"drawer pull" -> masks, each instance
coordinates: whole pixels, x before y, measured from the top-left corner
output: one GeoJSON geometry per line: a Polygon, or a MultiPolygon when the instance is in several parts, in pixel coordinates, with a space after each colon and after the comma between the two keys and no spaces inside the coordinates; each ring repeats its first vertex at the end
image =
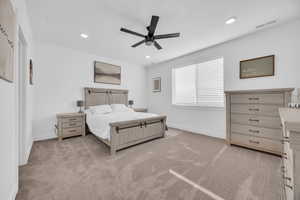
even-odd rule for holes
{"type": "Polygon", "coordinates": [[[72,118],[74,119],[69,119],[69,121],[76,121],[78,119],[72,118]]]}
{"type": "Polygon", "coordinates": [[[259,109],[257,109],[249,108],[248,110],[251,111],[257,111],[258,113],[259,109]]]}
{"type": "Polygon", "coordinates": [[[259,122],[259,120],[257,119],[249,119],[250,122],[259,122]]]}
{"type": "Polygon", "coordinates": [[[259,100],[259,98],[248,98],[248,100],[259,100]]]}
{"type": "Polygon", "coordinates": [[[260,133],[260,131],[259,130],[255,130],[249,129],[249,132],[254,133],[260,133]]]}
{"type": "Polygon", "coordinates": [[[75,126],[77,124],[75,123],[70,123],[69,126],[75,126]]]}
{"type": "Polygon", "coordinates": [[[283,139],[282,141],[283,145],[285,141],[286,142],[289,143],[290,142],[289,139],[283,139]]]}
{"type": "Polygon", "coordinates": [[[259,144],[261,143],[259,141],[249,140],[250,143],[259,144]]]}
{"type": "Polygon", "coordinates": [[[289,185],[285,184],[284,185],[292,190],[293,190],[293,187],[289,185]]]}
{"type": "Polygon", "coordinates": [[[288,172],[287,171],[283,165],[281,168],[282,173],[288,172]]]}
{"type": "Polygon", "coordinates": [[[289,181],[293,180],[289,177],[283,176],[283,179],[285,179],[289,181]]]}
{"type": "Polygon", "coordinates": [[[69,132],[76,132],[78,130],[69,130],[69,132]]]}

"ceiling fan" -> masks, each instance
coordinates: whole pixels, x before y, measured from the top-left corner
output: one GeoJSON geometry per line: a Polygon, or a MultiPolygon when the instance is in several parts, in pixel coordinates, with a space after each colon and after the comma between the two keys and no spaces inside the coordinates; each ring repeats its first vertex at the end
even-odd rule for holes
{"type": "Polygon", "coordinates": [[[121,28],[120,31],[138,36],[144,38],[143,40],[137,43],[132,45],[133,49],[134,48],[144,43],[148,46],[151,46],[153,43],[158,50],[162,49],[162,48],[158,42],[155,40],[162,39],[172,38],[179,37],[180,35],[180,33],[175,33],[158,35],[154,35],[157,25],[159,18],[159,16],[152,16],[150,25],[147,27],[146,27],[148,31],[148,34],[146,35],[141,34],[134,31],[129,30],[125,28],[121,28]]]}

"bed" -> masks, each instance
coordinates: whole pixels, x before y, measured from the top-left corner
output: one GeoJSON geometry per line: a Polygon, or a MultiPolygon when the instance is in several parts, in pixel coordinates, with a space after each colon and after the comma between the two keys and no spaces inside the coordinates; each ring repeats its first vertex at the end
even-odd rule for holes
{"type": "Polygon", "coordinates": [[[85,110],[87,114],[87,124],[90,131],[93,134],[101,141],[110,147],[110,152],[112,156],[119,150],[129,147],[133,145],[145,142],[153,139],[160,138],[165,136],[166,122],[166,116],[159,115],[148,113],[129,112],[111,113],[103,115],[93,115],[88,112],[89,108],[98,105],[125,104],[127,107],[128,101],[128,90],[95,88],[84,88],[85,104],[85,110]]]}

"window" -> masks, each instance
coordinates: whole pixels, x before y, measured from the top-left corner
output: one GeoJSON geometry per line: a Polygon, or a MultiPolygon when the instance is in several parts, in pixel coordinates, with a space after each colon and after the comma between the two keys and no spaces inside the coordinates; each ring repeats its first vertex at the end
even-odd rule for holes
{"type": "Polygon", "coordinates": [[[201,63],[183,67],[177,68],[172,69],[172,97],[172,103],[176,105],[186,105],[210,107],[224,107],[223,65],[223,58],[213,60],[201,63]]]}

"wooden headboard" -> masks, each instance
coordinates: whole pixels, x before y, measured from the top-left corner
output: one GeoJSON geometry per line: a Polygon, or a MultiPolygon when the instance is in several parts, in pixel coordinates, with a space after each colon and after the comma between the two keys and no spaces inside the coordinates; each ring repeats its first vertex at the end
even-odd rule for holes
{"type": "Polygon", "coordinates": [[[128,90],[118,89],[114,89],[96,88],[84,88],[84,92],[85,98],[84,102],[85,106],[85,109],[88,109],[90,105],[91,106],[101,105],[108,104],[123,104],[128,105],[128,90]]]}

